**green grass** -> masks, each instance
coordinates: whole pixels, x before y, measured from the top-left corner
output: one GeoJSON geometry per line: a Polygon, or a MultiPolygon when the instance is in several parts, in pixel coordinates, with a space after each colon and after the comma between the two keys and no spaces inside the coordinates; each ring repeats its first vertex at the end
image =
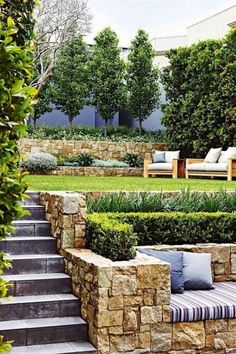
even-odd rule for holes
{"type": "Polygon", "coordinates": [[[184,189],[199,190],[204,190],[204,191],[225,189],[232,190],[236,190],[236,185],[235,181],[229,182],[225,180],[197,179],[188,179],[154,178],[145,179],[141,177],[91,177],[69,176],[54,176],[32,175],[30,176],[26,176],[26,180],[29,184],[29,188],[32,190],[49,191],[57,191],[61,190],[70,191],[101,191],[124,190],[130,191],[141,190],[161,190],[166,191],[170,190],[172,191],[184,189]]]}

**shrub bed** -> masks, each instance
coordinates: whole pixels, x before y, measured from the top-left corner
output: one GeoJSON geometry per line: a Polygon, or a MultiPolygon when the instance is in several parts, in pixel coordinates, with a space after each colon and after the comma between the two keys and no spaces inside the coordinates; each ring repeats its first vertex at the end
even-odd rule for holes
{"type": "Polygon", "coordinates": [[[236,241],[236,213],[204,213],[199,213],[99,213],[89,215],[87,225],[87,238],[88,246],[95,252],[113,260],[126,260],[132,258],[135,254],[134,249],[135,245],[146,245],[167,244],[174,245],[186,243],[190,244],[214,242],[219,243],[228,243],[236,241]]]}
{"type": "Polygon", "coordinates": [[[138,129],[131,128],[125,127],[108,127],[107,136],[108,137],[104,137],[104,128],[96,128],[81,126],[74,126],[71,134],[69,127],[62,126],[56,127],[40,126],[35,130],[30,125],[28,128],[28,138],[32,139],[36,139],[65,140],[80,140],[87,141],[91,140],[102,141],[125,142],[155,142],[164,142],[164,131],[162,130],[152,131],[140,133],[138,129]]]}

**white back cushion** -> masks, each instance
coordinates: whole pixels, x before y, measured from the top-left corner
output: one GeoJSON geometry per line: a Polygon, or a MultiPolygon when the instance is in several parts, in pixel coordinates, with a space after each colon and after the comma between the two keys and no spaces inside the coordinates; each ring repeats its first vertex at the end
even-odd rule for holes
{"type": "Polygon", "coordinates": [[[229,147],[227,150],[228,159],[229,158],[236,158],[236,147],[229,147]]]}
{"type": "Polygon", "coordinates": [[[205,163],[216,163],[218,160],[220,156],[222,149],[223,148],[211,148],[206,156],[204,160],[205,163]]]}
{"type": "Polygon", "coordinates": [[[173,159],[179,159],[180,151],[166,151],[165,154],[165,159],[167,163],[172,163],[173,161],[173,159]]]}
{"type": "Polygon", "coordinates": [[[221,151],[221,154],[219,158],[218,163],[227,163],[228,159],[228,152],[226,151],[221,151]]]}

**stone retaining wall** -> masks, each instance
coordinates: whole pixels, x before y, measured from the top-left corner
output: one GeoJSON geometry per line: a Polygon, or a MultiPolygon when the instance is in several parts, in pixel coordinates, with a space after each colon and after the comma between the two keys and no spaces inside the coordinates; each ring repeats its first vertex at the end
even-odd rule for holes
{"type": "Polygon", "coordinates": [[[226,354],[228,350],[236,347],[236,319],[214,320],[174,323],[170,323],[170,270],[169,265],[154,258],[139,254],[134,261],[122,262],[113,262],[88,250],[66,249],[65,257],[66,272],[72,277],[73,291],[81,300],[81,315],[89,324],[89,339],[98,349],[98,354],[142,354],[146,353],[153,354],[226,354]]]}
{"type": "Polygon", "coordinates": [[[166,323],[168,319],[168,311],[170,300],[170,269],[167,263],[145,256],[139,256],[134,260],[127,262],[113,262],[95,254],[88,250],[66,250],[65,255],[66,271],[72,278],[74,292],[81,300],[81,315],[88,322],[89,330],[89,338],[93,345],[98,348],[98,354],[121,353],[159,353],[171,349],[171,339],[170,324],[166,323]]]}
{"type": "MultiPolygon", "coordinates": [[[[114,168],[90,167],[73,167],[61,166],[56,169],[57,170],[48,171],[44,171],[43,174],[46,175],[70,176],[91,176],[98,177],[119,176],[132,176],[139,177],[143,176],[143,168],[118,168],[112,167],[114,168]]],[[[42,171],[30,172],[30,174],[42,174],[42,171]]]]}
{"type": "Polygon", "coordinates": [[[85,195],[79,193],[59,192],[41,192],[40,195],[40,204],[45,207],[46,219],[48,221],[51,223],[51,235],[57,239],[57,248],[62,255],[65,249],[71,247],[80,248],[84,248],[86,243],[85,236],[86,214],[86,204],[85,195]]]}
{"type": "Polygon", "coordinates": [[[64,157],[68,157],[77,156],[81,153],[91,153],[99,158],[107,160],[111,159],[115,159],[122,160],[127,152],[131,153],[135,153],[139,154],[144,159],[145,154],[153,151],[154,150],[165,150],[165,144],[152,143],[120,142],[89,141],[61,140],[50,140],[28,139],[21,139],[19,143],[20,145],[20,150],[22,155],[26,154],[26,155],[33,151],[37,150],[49,152],[55,155],[60,155],[64,157]]]}

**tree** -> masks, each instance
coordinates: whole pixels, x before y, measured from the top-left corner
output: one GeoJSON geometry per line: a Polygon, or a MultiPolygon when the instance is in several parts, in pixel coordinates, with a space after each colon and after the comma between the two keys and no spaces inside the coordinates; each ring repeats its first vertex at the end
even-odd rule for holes
{"type": "MultiPolygon", "coordinates": [[[[6,1],[0,0],[0,108],[1,112],[0,117],[0,221],[0,240],[6,237],[13,229],[11,224],[14,219],[23,216],[23,210],[19,204],[18,201],[23,199],[26,186],[22,179],[22,175],[18,169],[18,164],[20,159],[18,147],[18,140],[24,133],[26,129],[25,123],[27,119],[32,112],[32,97],[36,94],[36,90],[26,84],[31,80],[32,66],[32,50],[31,43],[33,35],[34,20],[32,14],[35,5],[35,1],[29,0],[18,2],[11,0],[6,1]]],[[[0,252],[0,276],[9,265],[4,254],[0,252]]],[[[7,296],[8,292],[7,288],[8,284],[2,279],[0,279],[0,298],[7,296]]],[[[4,341],[0,334],[0,352],[2,353],[10,351],[10,343],[4,341]]]]}
{"type": "Polygon", "coordinates": [[[212,146],[223,146],[223,148],[227,148],[235,143],[235,138],[236,126],[235,122],[236,100],[235,88],[236,74],[235,64],[236,58],[236,30],[232,30],[223,40],[208,40],[199,42],[187,48],[181,48],[170,50],[167,54],[169,61],[169,66],[163,70],[162,81],[166,94],[167,102],[163,108],[164,115],[162,121],[166,128],[166,140],[168,145],[174,149],[181,149],[184,155],[189,156],[203,157],[212,146]]]}
{"type": "Polygon", "coordinates": [[[159,106],[159,99],[160,95],[159,84],[159,72],[153,62],[155,53],[146,32],[140,29],[131,44],[131,45],[128,57],[127,74],[128,98],[128,109],[132,117],[138,120],[140,133],[142,130],[142,122],[147,119],[150,114],[159,106]]]}
{"type": "Polygon", "coordinates": [[[92,102],[97,108],[99,114],[105,122],[104,134],[107,136],[107,125],[109,120],[113,119],[114,115],[125,105],[125,66],[123,61],[120,56],[121,52],[119,46],[119,41],[117,35],[110,28],[106,28],[96,36],[93,53],[93,57],[91,66],[92,94],[93,99],[92,102]]]}
{"type": "Polygon", "coordinates": [[[66,45],[74,37],[87,34],[90,31],[91,17],[87,4],[87,0],[40,0],[41,6],[37,8],[36,15],[37,20],[36,27],[36,36],[35,41],[36,49],[34,59],[34,65],[36,74],[32,81],[32,86],[37,88],[40,91],[47,81],[51,78],[53,70],[56,64],[58,51],[66,45]]]}
{"type": "Polygon", "coordinates": [[[60,51],[57,62],[57,65],[53,73],[52,88],[53,103],[55,103],[57,108],[59,109],[67,115],[69,120],[71,133],[72,131],[72,123],[74,118],[78,115],[85,105],[86,105],[89,93],[89,84],[88,53],[86,44],[81,36],[76,37],[60,51]]]}

